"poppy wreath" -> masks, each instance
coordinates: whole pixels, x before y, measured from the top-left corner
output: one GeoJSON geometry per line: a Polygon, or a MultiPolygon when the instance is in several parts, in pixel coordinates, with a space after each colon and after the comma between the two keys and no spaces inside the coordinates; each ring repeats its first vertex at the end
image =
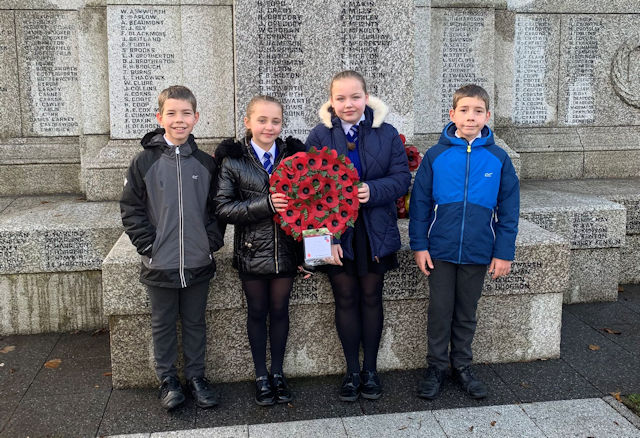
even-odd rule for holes
{"type": "Polygon", "coordinates": [[[327,228],[338,239],[348,227],[353,227],[358,215],[359,201],[357,196],[359,183],[357,172],[348,158],[327,147],[320,149],[313,148],[307,152],[299,152],[282,161],[273,172],[270,179],[270,193],[285,193],[290,199],[285,211],[274,216],[275,222],[279,224],[286,233],[301,242],[303,230],[321,228],[327,228]]]}
{"type": "MultiPolygon", "coordinates": [[[[406,151],[410,171],[413,172],[417,170],[422,160],[422,156],[414,145],[406,145],[406,137],[402,134],[399,135],[405,148],[405,153],[406,151]]],[[[410,193],[408,193],[404,196],[398,198],[396,202],[397,210],[397,218],[407,218],[408,216],[410,197],[410,193]]]]}

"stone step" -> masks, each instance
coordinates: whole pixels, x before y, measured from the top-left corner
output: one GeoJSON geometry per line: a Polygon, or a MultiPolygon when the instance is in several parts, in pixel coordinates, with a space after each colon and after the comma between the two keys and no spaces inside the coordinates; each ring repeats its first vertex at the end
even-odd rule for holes
{"type": "Polygon", "coordinates": [[[640,283],[640,178],[628,178],[624,179],[594,179],[572,180],[530,180],[525,183],[527,187],[535,187],[540,189],[575,193],[600,197],[622,205],[626,208],[626,235],[624,244],[620,249],[620,274],[617,282],[623,284],[632,283],[636,284],[640,283]]]}
{"type": "Polygon", "coordinates": [[[564,293],[564,303],[598,301],[613,301],[617,299],[618,281],[620,274],[620,248],[624,246],[627,226],[627,213],[624,206],[601,197],[541,188],[524,181],[521,188],[521,217],[530,220],[546,230],[562,235],[569,240],[571,248],[570,273],[570,288],[564,293]]]}
{"type": "Polygon", "coordinates": [[[101,264],[122,231],[118,205],[114,202],[89,203],[74,196],[40,196],[28,197],[0,198],[0,334],[26,334],[75,330],[87,330],[107,326],[102,309],[101,264]]]}
{"type": "MultiPolygon", "coordinates": [[[[475,360],[479,362],[507,362],[559,357],[561,316],[563,291],[568,287],[569,241],[522,219],[517,242],[516,260],[509,277],[495,281],[487,279],[478,310],[478,331],[474,341],[475,360]]],[[[144,286],[139,283],[139,256],[124,233],[103,262],[103,298],[105,315],[109,315],[113,384],[118,388],[156,385],[150,324],[150,307],[144,286]]],[[[384,296],[385,322],[378,361],[380,370],[421,368],[425,365],[426,347],[426,312],[428,301],[428,282],[416,267],[407,244],[407,220],[400,220],[400,226],[405,244],[398,254],[401,268],[386,275],[384,296]]],[[[252,379],[254,371],[246,331],[246,304],[237,273],[231,266],[233,228],[229,227],[225,238],[226,246],[217,253],[218,275],[211,283],[207,312],[208,333],[207,374],[213,381],[234,381],[252,379]]],[[[325,275],[319,273],[307,280],[297,277],[291,299],[290,312],[291,324],[284,371],[291,376],[302,376],[340,373],[344,371],[344,361],[334,322],[334,306],[330,286],[325,275]]]]}

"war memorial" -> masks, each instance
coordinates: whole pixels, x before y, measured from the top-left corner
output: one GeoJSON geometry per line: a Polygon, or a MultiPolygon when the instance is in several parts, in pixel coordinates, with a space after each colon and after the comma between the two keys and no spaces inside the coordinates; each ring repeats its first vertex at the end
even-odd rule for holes
{"type": "MultiPolygon", "coordinates": [[[[478,311],[479,323],[474,346],[477,362],[510,362],[559,357],[562,303],[616,300],[620,283],[640,283],[640,5],[637,0],[386,0],[134,0],[0,0],[0,334],[27,334],[109,328],[114,388],[155,386],[148,298],[138,279],[140,260],[122,228],[118,204],[127,165],[140,148],[139,137],[155,127],[156,96],[167,85],[184,84],[198,97],[201,119],[194,132],[202,148],[211,152],[222,138],[243,135],[242,112],[252,95],[266,92],[285,103],[285,132],[303,139],[318,121],[317,110],[327,98],[327,86],[333,73],[351,67],[366,76],[371,93],[390,105],[389,121],[422,151],[435,142],[448,118],[451,94],[460,85],[475,81],[491,93],[492,129],[513,160],[521,178],[521,214],[516,256],[511,275],[497,281],[487,280],[478,311]]],[[[387,276],[385,288],[385,323],[379,361],[380,370],[421,368],[425,365],[428,282],[415,266],[408,244],[406,220],[400,220],[405,246],[399,255],[401,268],[387,276]]],[[[228,227],[225,246],[218,254],[218,277],[211,283],[208,310],[207,372],[212,381],[250,380],[253,372],[245,325],[246,311],[239,280],[231,265],[232,229],[228,227]]],[[[309,280],[297,279],[291,302],[291,330],[284,370],[291,377],[343,372],[342,354],[334,325],[332,296],[327,279],[320,274],[309,280]]]]}

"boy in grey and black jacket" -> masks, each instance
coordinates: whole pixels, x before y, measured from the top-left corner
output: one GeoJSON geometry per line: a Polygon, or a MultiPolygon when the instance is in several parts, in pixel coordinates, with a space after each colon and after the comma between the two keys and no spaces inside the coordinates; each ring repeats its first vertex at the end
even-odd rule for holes
{"type": "Polygon", "coordinates": [[[181,405],[185,399],[176,371],[177,347],[176,321],[179,314],[182,324],[182,343],[185,363],[184,372],[188,386],[198,406],[208,408],[217,405],[217,398],[204,376],[206,340],[205,312],[210,279],[215,275],[215,264],[212,254],[223,245],[223,234],[216,219],[213,198],[216,192],[217,166],[214,158],[198,149],[191,132],[198,120],[195,97],[186,87],[173,86],[163,90],[158,99],[159,111],[156,116],[162,128],[145,135],[141,142],[144,149],[133,160],[128,170],[120,205],[123,224],[127,233],[142,259],[140,281],[147,285],[151,307],[151,320],[156,372],[161,383],[160,396],[162,406],[169,410],[181,405]]]}

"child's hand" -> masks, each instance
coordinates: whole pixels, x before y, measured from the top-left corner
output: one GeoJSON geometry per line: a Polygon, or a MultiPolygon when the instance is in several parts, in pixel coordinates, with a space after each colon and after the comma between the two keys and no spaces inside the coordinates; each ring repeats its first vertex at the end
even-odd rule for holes
{"type": "Polygon", "coordinates": [[[340,244],[333,244],[331,245],[332,257],[325,259],[326,263],[331,264],[342,266],[343,264],[341,260],[342,257],[343,259],[343,252],[340,244]]]}
{"type": "Polygon", "coordinates": [[[369,186],[365,183],[361,183],[359,187],[358,188],[358,194],[359,202],[363,204],[367,202],[369,202],[368,201],[370,197],[370,191],[369,186]]]}
{"type": "Polygon", "coordinates": [[[489,273],[492,274],[492,279],[496,279],[500,277],[505,276],[510,273],[511,267],[511,261],[504,260],[496,258],[493,258],[489,267],[489,273]]]}
{"type": "Polygon", "coordinates": [[[418,267],[426,276],[430,276],[430,271],[426,268],[434,269],[434,266],[428,250],[424,250],[422,251],[414,251],[414,258],[418,267]]]}
{"type": "Polygon", "coordinates": [[[273,193],[269,196],[271,196],[271,201],[276,212],[281,213],[285,211],[288,205],[288,196],[283,193],[273,193]]]}

